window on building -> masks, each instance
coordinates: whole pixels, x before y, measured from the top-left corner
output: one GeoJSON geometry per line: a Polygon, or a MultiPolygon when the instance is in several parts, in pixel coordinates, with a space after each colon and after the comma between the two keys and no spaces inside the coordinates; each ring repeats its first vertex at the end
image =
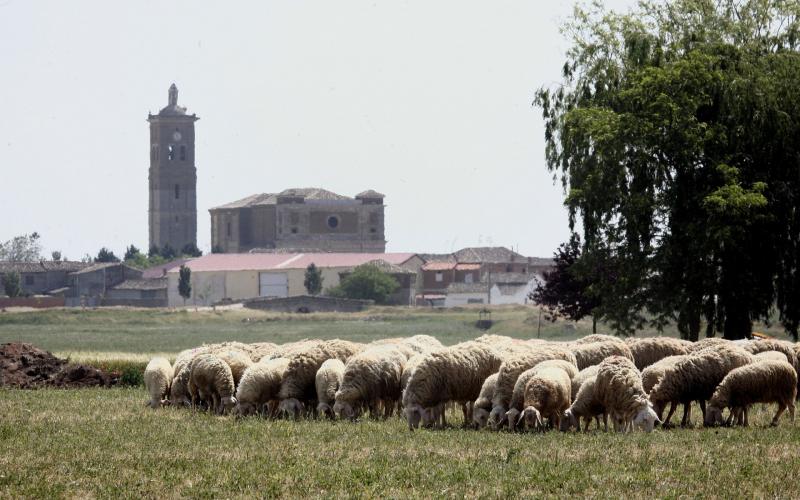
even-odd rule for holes
{"type": "Polygon", "coordinates": [[[513,272],[513,266],[510,264],[506,266],[506,272],[510,273],[513,272]]]}
{"type": "Polygon", "coordinates": [[[180,197],[180,188],[179,184],[175,184],[174,188],[175,198],[175,199],[179,199],[180,197]]]}
{"type": "Polygon", "coordinates": [[[34,283],[34,276],[32,275],[26,275],[25,278],[25,284],[28,285],[33,285],[34,283]]]}
{"type": "Polygon", "coordinates": [[[339,219],[337,216],[333,215],[327,218],[327,224],[330,229],[336,229],[339,225],[339,219]]]}
{"type": "Polygon", "coordinates": [[[291,212],[293,213],[290,213],[290,223],[293,224],[298,224],[299,222],[299,214],[295,212],[291,212]]]}
{"type": "Polygon", "coordinates": [[[374,212],[371,212],[369,215],[369,223],[372,224],[378,224],[378,214],[374,212]]]}
{"type": "Polygon", "coordinates": [[[292,227],[291,229],[291,233],[293,234],[297,234],[298,230],[298,228],[296,227],[292,227]]]}
{"type": "Polygon", "coordinates": [[[467,273],[466,275],[465,273],[464,282],[467,283],[473,283],[474,278],[472,273],[467,273]]]}
{"type": "Polygon", "coordinates": [[[377,232],[377,229],[375,228],[370,228],[370,233],[374,233],[373,234],[377,232]]]}
{"type": "Polygon", "coordinates": [[[151,161],[156,161],[157,157],[157,146],[153,145],[152,147],[151,145],[151,161]]]}
{"type": "Polygon", "coordinates": [[[230,221],[227,221],[226,224],[226,234],[229,239],[231,236],[231,225],[230,221]]]}
{"type": "Polygon", "coordinates": [[[468,298],[467,301],[468,304],[483,304],[484,302],[485,301],[481,298],[468,298]]]}
{"type": "Polygon", "coordinates": [[[185,161],[186,159],[186,147],[185,145],[181,145],[180,148],[180,159],[181,161],[185,161]]]}
{"type": "Polygon", "coordinates": [[[442,282],[443,280],[443,273],[441,272],[436,272],[435,275],[435,281],[438,282],[442,282]]]}
{"type": "Polygon", "coordinates": [[[169,146],[168,144],[168,160],[171,161],[174,159],[174,147],[171,143],[169,146]]]}

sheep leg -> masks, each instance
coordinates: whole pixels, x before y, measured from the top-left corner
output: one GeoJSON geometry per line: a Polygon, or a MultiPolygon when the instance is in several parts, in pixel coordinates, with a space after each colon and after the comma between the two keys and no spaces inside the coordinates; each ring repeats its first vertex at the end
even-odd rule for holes
{"type": "Polygon", "coordinates": [[[773,419],[770,425],[771,426],[777,426],[780,417],[786,409],[787,405],[783,402],[779,402],[778,406],[778,410],[773,419]]]}
{"type": "Polygon", "coordinates": [[[791,401],[788,402],[788,407],[791,421],[794,422],[795,416],[795,406],[794,401],[789,400],[791,401]]]}
{"type": "Polygon", "coordinates": [[[608,417],[607,413],[604,412],[603,415],[604,432],[608,432],[608,417]]]}
{"type": "Polygon", "coordinates": [[[675,411],[677,407],[677,403],[675,402],[671,402],[670,404],[670,408],[668,412],[667,416],[662,425],[663,428],[669,428],[670,426],[670,420],[675,411]]]}
{"type": "Polygon", "coordinates": [[[749,427],[749,407],[745,406],[742,411],[743,413],[743,426],[748,427],[749,427]]]}
{"type": "Polygon", "coordinates": [[[685,428],[689,426],[690,425],[691,413],[691,401],[687,402],[684,402],[684,411],[682,420],[681,425],[681,427],[685,428]]]}
{"type": "Polygon", "coordinates": [[[706,401],[704,400],[699,400],[698,402],[701,410],[701,414],[703,422],[705,420],[706,410],[706,401]]]}
{"type": "MultiPolygon", "coordinates": [[[[588,416],[584,417],[584,432],[588,432],[590,424],[591,424],[592,418],[591,416],[588,416]]],[[[578,420],[578,431],[580,431],[580,420],[578,420]]],[[[597,426],[599,429],[599,418],[597,421],[597,426]]]]}

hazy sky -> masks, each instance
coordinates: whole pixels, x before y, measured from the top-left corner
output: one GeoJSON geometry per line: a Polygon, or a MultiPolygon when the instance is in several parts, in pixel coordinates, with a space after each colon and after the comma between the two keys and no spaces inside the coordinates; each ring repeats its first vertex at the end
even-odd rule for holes
{"type": "MultiPolygon", "coordinates": [[[[107,246],[119,254],[130,242],[147,249],[149,138],[147,114],[167,105],[167,87],[174,81],[180,90],[179,103],[197,115],[198,245],[206,252],[210,246],[209,208],[259,192],[277,192],[290,187],[320,187],[351,196],[370,187],[386,194],[387,251],[443,252],[474,245],[512,245],[525,255],[548,256],[568,234],[562,189],[545,169],[541,113],[530,105],[537,87],[557,82],[567,46],[557,28],[571,11],[573,1],[466,1],[462,0],[376,1],[337,0],[265,2],[0,0],[0,215],[0,240],[38,230],[46,251],[58,249],[73,260],[107,246]]],[[[607,1],[613,8],[626,8],[633,0],[607,1]]]]}

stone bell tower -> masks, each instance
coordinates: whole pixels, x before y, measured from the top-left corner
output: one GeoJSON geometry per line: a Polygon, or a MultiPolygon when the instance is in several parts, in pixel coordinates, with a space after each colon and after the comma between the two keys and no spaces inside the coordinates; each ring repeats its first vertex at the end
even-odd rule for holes
{"type": "Polygon", "coordinates": [[[168,90],[168,104],[156,115],[148,114],[150,130],[149,207],[149,248],[156,246],[159,250],[168,245],[179,254],[188,244],[196,247],[197,235],[195,142],[194,122],[199,119],[195,114],[187,115],[186,108],[178,106],[178,89],[173,83],[168,90]]]}

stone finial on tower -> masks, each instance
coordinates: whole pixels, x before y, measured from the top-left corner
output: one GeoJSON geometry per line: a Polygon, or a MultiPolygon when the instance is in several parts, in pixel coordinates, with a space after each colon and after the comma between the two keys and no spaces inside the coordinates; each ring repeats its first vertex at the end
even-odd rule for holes
{"type": "Polygon", "coordinates": [[[174,83],[170,86],[168,94],[169,95],[168,102],[169,106],[173,107],[177,106],[178,93],[178,89],[174,83]]]}

